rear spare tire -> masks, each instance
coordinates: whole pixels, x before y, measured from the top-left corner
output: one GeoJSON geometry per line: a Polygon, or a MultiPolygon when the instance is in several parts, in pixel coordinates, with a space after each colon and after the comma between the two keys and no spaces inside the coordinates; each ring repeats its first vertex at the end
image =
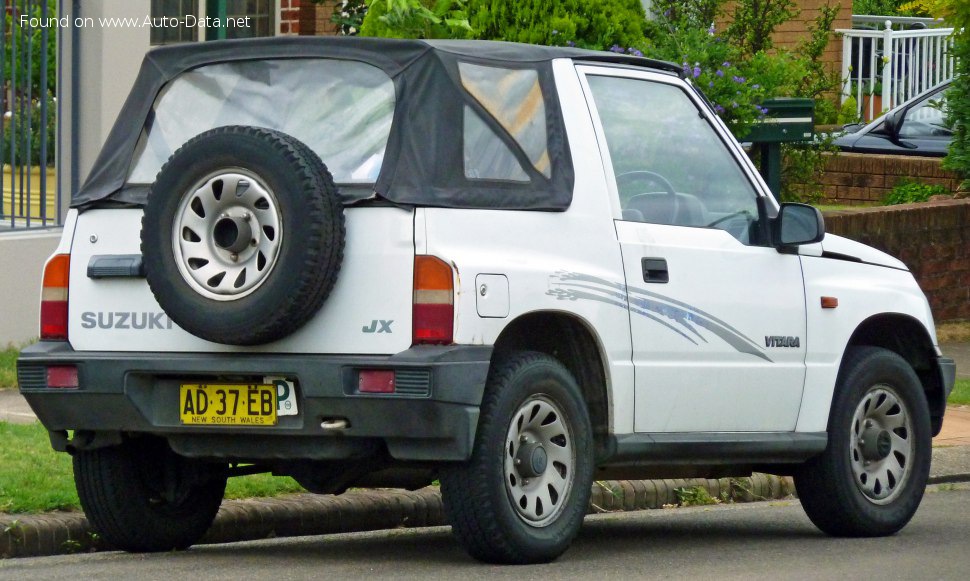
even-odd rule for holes
{"type": "Polygon", "coordinates": [[[152,186],[142,221],[141,246],[148,284],[161,307],[178,326],[201,338],[223,344],[252,345],[270,342],[291,334],[311,318],[332,290],[340,268],[345,235],[342,207],[332,176],[318,156],[298,140],[276,131],[252,127],[230,126],[207,131],[180,147],[162,168],[152,186]]]}

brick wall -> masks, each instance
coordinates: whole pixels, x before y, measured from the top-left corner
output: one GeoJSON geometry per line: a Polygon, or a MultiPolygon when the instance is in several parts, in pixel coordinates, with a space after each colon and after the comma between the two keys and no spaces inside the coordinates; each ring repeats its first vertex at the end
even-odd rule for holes
{"type": "Polygon", "coordinates": [[[330,35],[335,35],[339,33],[337,25],[330,20],[338,0],[328,1],[321,4],[314,3],[309,0],[304,0],[299,13],[299,34],[311,36],[330,35]]]}
{"type": "MultiPolygon", "coordinates": [[[[280,13],[279,18],[281,35],[295,35],[300,33],[300,24],[301,0],[280,0],[280,13]]],[[[309,4],[311,0],[306,0],[305,3],[309,4]]]]}
{"type": "MultiPolygon", "coordinates": [[[[821,6],[840,4],[840,12],[833,24],[833,29],[851,29],[852,0],[795,0],[799,13],[794,19],[779,26],[773,36],[774,45],[779,48],[794,49],[809,38],[808,30],[820,13],[821,6]]],[[[842,40],[833,32],[823,60],[829,64],[834,72],[841,70],[842,56],[842,40]]],[[[730,16],[734,10],[732,1],[725,4],[726,17],[716,24],[718,30],[723,30],[730,21],[730,16]]]]}
{"type": "Polygon", "coordinates": [[[903,261],[910,268],[929,300],[936,321],[970,320],[970,199],[963,199],[863,209],[851,211],[825,213],[826,231],[853,239],[887,252],[903,261]]]}
{"type": "MultiPolygon", "coordinates": [[[[880,203],[896,185],[905,182],[915,182],[931,185],[941,185],[954,192],[962,181],[956,175],[941,168],[941,158],[845,153],[829,156],[821,181],[822,203],[849,205],[860,205],[880,203]]],[[[807,192],[810,188],[802,187],[798,190],[807,192]]]]}

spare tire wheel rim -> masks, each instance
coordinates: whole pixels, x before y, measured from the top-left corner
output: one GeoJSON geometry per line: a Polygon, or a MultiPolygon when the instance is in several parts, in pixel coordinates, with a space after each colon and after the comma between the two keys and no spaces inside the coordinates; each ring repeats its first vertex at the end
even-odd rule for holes
{"type": "Polygon", "coordinates": [[[176,264],[185,282],[198,294],[217,301],[233,301],[249,295],[265,283],[275,266],[283,237],[282,217],[277,199],[270,188],[253,173],[239,168],[231,168],[210,175],[202,179],[185,194],[176,213],[172,231],[173,249],[176,264]]]}

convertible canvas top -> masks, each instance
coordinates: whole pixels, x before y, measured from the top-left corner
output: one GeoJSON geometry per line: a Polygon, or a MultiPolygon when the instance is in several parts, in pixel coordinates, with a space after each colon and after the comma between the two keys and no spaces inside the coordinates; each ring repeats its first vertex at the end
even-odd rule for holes
{"type": "Polygon", "coordinates": [[[127,183],[139,141],[151,123],[157,97],[168,83],[183,73],[209,65],[248,61],[294,59],[333,59],[363,62],[381,69],[394,83],[395,107],[382,167],[372,188],[341,188],[346,203],[375,196],[397,204],[445,207],[546,210],[559,211],[569,208],[574,179],[568,143],[553,79],[551,61],[560,58],[598,62],[611,62],[681,73],[676,65],[625,55],[568,48],[481,41],[437,41],[339,37],[278,37],[274,38],[190,43],[155,49],[146,54],[137,79],[86,181],[72,199],[72,207],[84,210],[99,207],[141,207],[146,202],[150,184],[127,183]],[[458,67],[462,64],[534,70],[541,93],[545,118],[545,153],[540,167],[500,120],[495,119],[463,84],[458,67]],[[469,178],[463,168],[462,129],[466,109],[472,108],[517,158],[529,177],[518,181],[469,178]]]}

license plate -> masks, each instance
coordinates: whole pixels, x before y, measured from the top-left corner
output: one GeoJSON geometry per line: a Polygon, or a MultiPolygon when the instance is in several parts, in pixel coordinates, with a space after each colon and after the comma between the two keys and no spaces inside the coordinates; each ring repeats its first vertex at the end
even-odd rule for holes
{"type": "Polygon", "coordinates": [[[276,385],[252,384],[248,385],[234,384],[181,384],[180,389],[179,407],[181,424],[224,426],[270,426],[277,424],[277,389],[276,385]]]}

